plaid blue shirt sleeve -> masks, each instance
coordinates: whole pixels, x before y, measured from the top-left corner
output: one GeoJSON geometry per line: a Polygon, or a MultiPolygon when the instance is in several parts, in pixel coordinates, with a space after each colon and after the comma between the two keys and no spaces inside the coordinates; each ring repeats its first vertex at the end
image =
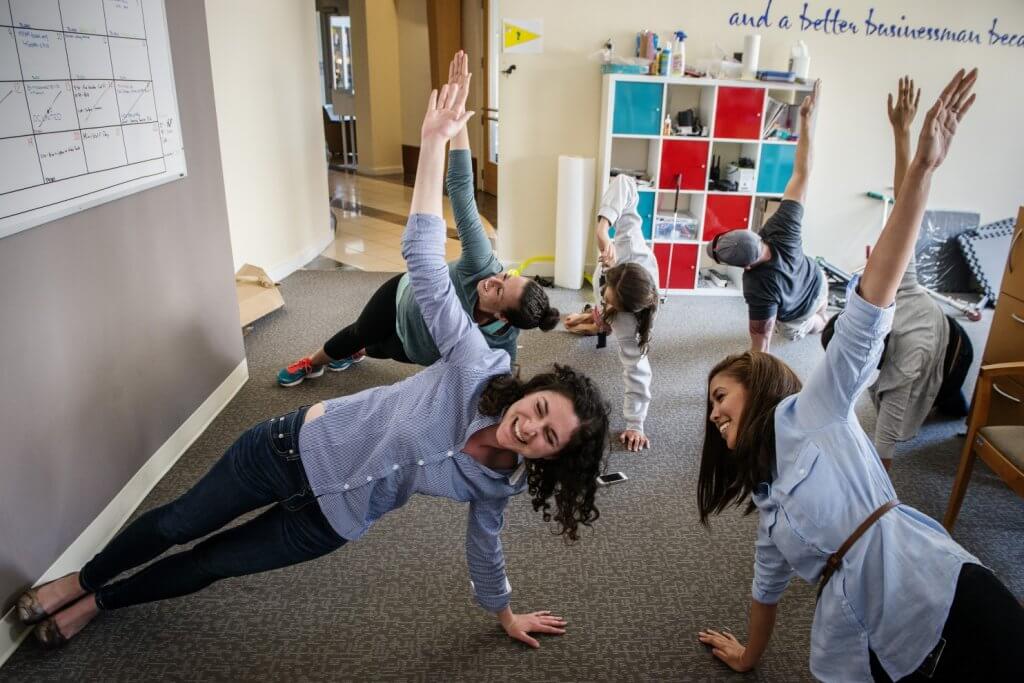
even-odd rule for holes
{"type": "Polygon", "coordinates": [[[761,512],[755,546],[754,578],[752,584],[752,598],[762,604],[776,604],[788,586],[795,572],[770,538],[770,525],[766,520],[767,516],[774,520],[774,515],[778,514],[776,510],[766,514],[761,512]]]}
{"type": "Polygon", "coordinates": [[[854,404],[870,381],[884,347],[884,340],[891,328],[895,308],[891,305],[883,309],[864,300],[857,291],[860,277],[854,277],[847,288],[847,306],[836,321],[834,337],[829,345],[824,359],[810,375],[798,397],[799,413],[806,428],[814,428],[838,419],[845,420],[853,419],[854,404]]]}
{"type": "Polygon", "coordinates": [[[474,595],[479,605],[492,612],[498,612],[510,604],[511,587],[507,579],[500,535],[504,522],[504,512],[508,498],[474,500],[470,504],[469,509],[466,540],[467,563],[474,595]]]}
{"type": "Polygon", "coordinates": [[[471,365],[488,353],[489,348],[481,333],[461,304],[455,292],[445,257],[444,245],[446,228],[444,221],[438,216],[427,214],[414,214],[409,217],[402,239],[402,252],[407,264],[411,287],[426,324],[443,359],[461,365],[471,365]]]}

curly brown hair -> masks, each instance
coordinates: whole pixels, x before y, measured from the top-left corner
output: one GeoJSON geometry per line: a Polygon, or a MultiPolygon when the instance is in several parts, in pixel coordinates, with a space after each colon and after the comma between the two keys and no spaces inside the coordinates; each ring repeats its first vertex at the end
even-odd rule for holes
{"type": "Polygon", "coordinates": [[[595,503],[596,477],[602,472],[608,439],[610,409],[594,382],[571,367],[555,364],[551,372],[539,374],[524,382],[512,374],[493,377],[482,393],[478,406],[481,415],[500,416],[511,404],[532,393],[548,390],[556,392],[571,400],[580,424],[565,447],[552,459],[526,461],[528,488],[534,510],[541,510],[546,523],[553,518],[560,526],[558,533],[571,542],[578,540],[579,525],[590,526],[600,515],[595,503]],[[553,495],[557,510],[552,514],[549,500],[553,495]]]}

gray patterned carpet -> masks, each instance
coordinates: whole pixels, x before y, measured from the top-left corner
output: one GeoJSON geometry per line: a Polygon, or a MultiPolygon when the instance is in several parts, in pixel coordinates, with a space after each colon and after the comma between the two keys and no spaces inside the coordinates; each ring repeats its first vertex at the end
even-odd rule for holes
{"type": "MultiPolygon", "coordinates": [[[[699,526],[695,510],[696,458],[701,444],[705,373],[712,363],[747,344],[744,305],[740,299],[671,298],[659,318],[652,354],[656,374],[649,428],[655,447],[640,456],[612,450],[611,469],[625,471],[631,480],[608,489],[600,499],[601,520],[571,548],[552,535],[522,495],[511,503],[504,538],[515,609],[551,609],[570,621],[567,636],[545,639],[535,652],[508,639],[492,617],[475,606],[470,596],[463,552],[465,509],[445,500],[414,497],[405,508],[384,518],[365,538],[313,563],[252,577],[222,582],[197,595],[101,616],[63,651],[49,653],[28,640],[0,671],[2,680],[438,680],[487,681],[726,680],[811,681],[807,665],[814,590],[794,582],[781,603],[775,637],[759,669],[747,675],[734,674],[713,660],[694,637],[702,626],[727,626],[745,636],[756,519],[731,512],[717,519],[709,533],[699,526]]],[[[246,339],[251,380],[150,495],[142,510],[170,500],[194,482],[245,428],[263,419],[315,401],[393,381],[413,371],[411,367],[371,359],[342,374],[329,373],[289,390],[275,386],[276,369],[318,346],[356,312],[385,274],[300,271],[284,281],[286,308],[259,322],[246,339]]],[[[979,464],[957,530],[957,539],[997,572],[1016,594],[1024,596],[1024,504],[979,464]]],[[[944,510],[961,445],[958,423],[932,422],[899,456],[893,478],[902,500],[938,518],[944,510]]],[[[520,358],[528,375],[556,359],[580,367],[596,378],[617,408],[621,389],[614,349],[595,351],[593,340],[536,331],[523,334],[520,358]]],[[[822,355],[817,337],[790,344],[780,339],[775,351],[804,375],[822,355]]],[[[578,309],[583,297],[577,292],[556,291],[553,298],[564,309],[578,309]]],[[[991,317],[979,324],[964,323],[980,349],[991,317]]],[[[874,413],[865,398],[858,413],[870,433],[874,413]]]]}

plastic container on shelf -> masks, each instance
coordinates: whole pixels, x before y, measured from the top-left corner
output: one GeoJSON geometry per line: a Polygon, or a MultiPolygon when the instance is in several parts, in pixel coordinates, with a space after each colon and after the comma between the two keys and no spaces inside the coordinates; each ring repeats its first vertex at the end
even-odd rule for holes
{"type": "Polygon", "coordinates": [[[805,42],[801,40],[796,43],[792,48],[789,66],[789,71],[794,73],[797,79],[807,80],[809,76],[809,68],[810,60],[809,51],[805,42]]]}
{"type": "Polygon", "coordinates": [[[696,240],[698,224],[696,217],[686,211],[682,213],[658,213],[654,215],[653,232],[654,239],[667,241],[686,240],[696,240]]]}

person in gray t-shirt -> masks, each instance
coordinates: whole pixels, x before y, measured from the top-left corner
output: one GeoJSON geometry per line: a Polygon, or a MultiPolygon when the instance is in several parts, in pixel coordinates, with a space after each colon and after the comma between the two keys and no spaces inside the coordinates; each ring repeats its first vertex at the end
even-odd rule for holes
{"type": "Polygon", "coordinates": [[[799,339],[810,333],[820,332],[825,326],[828,289],[824,273],[812,259],[803,253],[801,226],[804,201],[811,168],[811,151],[820,84],[816,82],[812,94],[805,98],[800,108],[800,133],[793,172],[786,187],[780,207],[766,222],[760,234],[744,229],[734,230],[720,234],[706,248],[708,255],[717,262],[744,268],[743,291],[749,313],[749,329],[752,349],[767,352],[776,323],[789,339],[799,339]]]}

